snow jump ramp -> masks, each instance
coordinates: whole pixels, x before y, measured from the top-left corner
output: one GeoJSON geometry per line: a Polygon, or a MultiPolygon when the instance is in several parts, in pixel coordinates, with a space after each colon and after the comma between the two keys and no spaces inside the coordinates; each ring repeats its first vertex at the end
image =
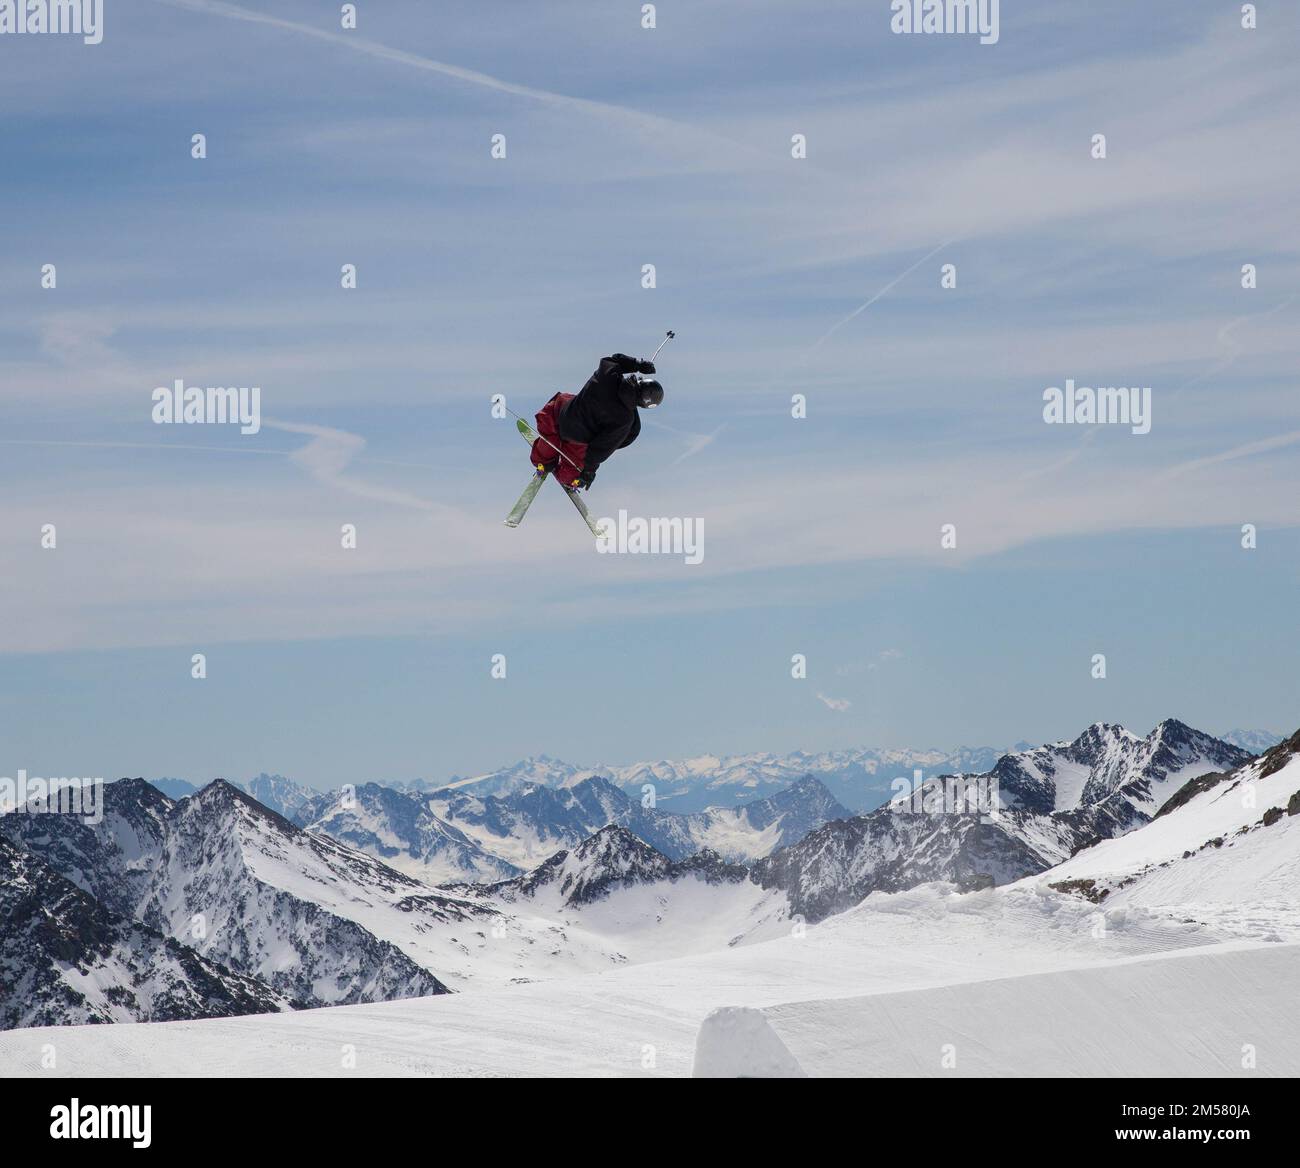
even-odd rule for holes
{"type": "Polygon", "coordinates": [[[695,1077],[871,1077],[1014,1076],[1079,1077],[1295,1076],[1300,1074],[1300,943],[1221,946],[1094,967],[899,992],[791,1003],[758,1009],[728,1007],[711,1012],[698,1031],[693,1070],[695,1077]]]}

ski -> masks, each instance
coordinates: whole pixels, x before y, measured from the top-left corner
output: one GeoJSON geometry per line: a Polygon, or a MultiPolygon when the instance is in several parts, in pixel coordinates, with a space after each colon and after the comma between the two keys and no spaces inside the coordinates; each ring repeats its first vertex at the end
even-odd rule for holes
{"type": "Polygon", "coordinates": [[[504,522],[506,526],[513,528],[518,527],[545,480],[548,476],[546,472],[538,471],[526,487],[504,522]]]}
{"type": "MultiPolygon", "coordinates": [[[[507,526],[517,527],[547,475],[540,472],[528,486],[505,522],[507,526]]],[[[604,531],[592,518],[588,509],[576,490],[571,490],[560,483],[593,535],[599,538],[603,537],[604,531]]],[[[516,424],[517,429],[521,435],[530,445],[538,439],[539,435],[525,420],[519,419],[516,424]]]]}
{"type": "Polygon", "coordinates": [[[579,495],[578,491],[565,488],[560,484],[567,494],[593,534],[598,538],[604,538],[605,530],[593,520],[585,503],[579,495]]]}

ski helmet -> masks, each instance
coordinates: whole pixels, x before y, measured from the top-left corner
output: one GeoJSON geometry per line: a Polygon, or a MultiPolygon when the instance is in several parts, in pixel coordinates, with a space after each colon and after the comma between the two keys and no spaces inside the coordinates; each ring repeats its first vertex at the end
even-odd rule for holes
{"type": "Polygon", "coordinates": [[[664,391],[660,382],[654,379],[647,378],[637,381],[637,405],[642,408],[654,408],[661,404],[664,398],[664,391]]]}

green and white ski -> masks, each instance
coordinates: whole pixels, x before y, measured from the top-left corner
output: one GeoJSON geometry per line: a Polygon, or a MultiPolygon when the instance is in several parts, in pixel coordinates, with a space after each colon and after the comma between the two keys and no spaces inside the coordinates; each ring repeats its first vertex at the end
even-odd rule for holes
{"type": "Polygon", "coordinates": [[[578,491],[567,488],[563,488],[591,531],[598,539],[604,537],[605,533],[603,528],[593,520],[585,503],[579,495],[578,491]]]}
{"type": "MultiPolygon", "coordinates": [[[[540,471],[528,485],[505,521],[507,526],[517,527],[534,499],[547,475],[540,471]]],[[[605,532],[592,518],[584,502],[576,491],[559,484],[568,496],[594,536],[601,538],[605,532]]],[[[517,429],[526,442],[531,445],[538,440],[539,436],[534,429],[522,418],[516,422],[517,429]]]]}
{"type": "Polygon", "coordinates": [[[504,522],[506,526],[513,528],[518,527],[542,484],[548,476],[546,472],[540,471],[533,476],[504,522]]]}
{"type": "Polygon", "coordinates": [[[539,436],[536,432],[523,418],[517,420],[516,427],[519,432],[530,445],[536,441],[539,436]]]}

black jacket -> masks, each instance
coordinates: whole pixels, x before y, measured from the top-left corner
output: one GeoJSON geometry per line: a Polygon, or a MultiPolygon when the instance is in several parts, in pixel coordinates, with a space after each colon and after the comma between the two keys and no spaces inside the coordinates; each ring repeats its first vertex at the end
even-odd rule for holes
{"type": "Polygon", "coordinates": [[[630,445],[638,436],[641,428],[634,390],[622,382],[625,374],[641,371],[643,362],[618,353],[601,359],[599,366],[577,395],[564,406],[558,418],[559,435],[566,440],[587,444],[586,469],[595,469],[616,450],[630,445]]]}

